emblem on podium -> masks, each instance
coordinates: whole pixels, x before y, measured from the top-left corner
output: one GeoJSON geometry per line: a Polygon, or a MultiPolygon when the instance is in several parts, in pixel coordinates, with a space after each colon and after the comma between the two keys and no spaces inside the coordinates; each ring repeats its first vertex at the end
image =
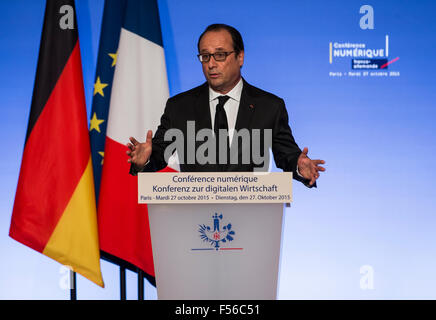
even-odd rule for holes
{"type": "Polygon", "coordinates": [[[220,248],[220,244],[229,242],[234,239],[235,232],[232,228],[232,224],[228,223],[223,225],[221,220],[222,220],[224,215],[216,213],[212,216],[213,224],[214,225],[210,226],[203,224],[199,225],[199,229],[198,230],[200,234],[200,238],[205,242],[207,242],[217,250],[221,249],[220,248]]]}

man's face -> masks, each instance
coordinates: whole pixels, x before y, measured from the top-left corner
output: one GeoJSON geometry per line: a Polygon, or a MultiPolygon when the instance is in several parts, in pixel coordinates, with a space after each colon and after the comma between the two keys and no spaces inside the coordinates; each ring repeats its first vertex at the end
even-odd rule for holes
{"type": "MultiPolygon", "coordinates": [[[[244,53],[242,50],[237,57],[234,52],[227,56],[226,61],[217,61],[211,56],[209,62],[202,62],[202,66],[203,72],[211,88],[218,92],[225,94],[231,90],[236,85],[240,78],[240,69],[243,64],[244,57],[244,53]]],[[[230,33],[226,30],[220,30],[218,31],[210,31],[202,36],[199,46],[200,54],[207,53],[212,54],[218,52],[229,52],[234,51],[232,39],[230,33]]]]}

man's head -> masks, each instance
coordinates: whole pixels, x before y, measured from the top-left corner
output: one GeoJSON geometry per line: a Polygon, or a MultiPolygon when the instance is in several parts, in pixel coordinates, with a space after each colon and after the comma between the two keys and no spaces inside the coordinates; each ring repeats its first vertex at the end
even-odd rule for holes
{"type": "Polygon", "coordinates": [[[237,83],[241,76],[240,70],[244,61],[244,47],[242,38],[239,32],[233,27],[223,24],[214,24],[207,27],[205,31],[200,36],[198,42],[198,48],[200,59],[203,59],[202,64],[203,72],[211,88],[219,92],[224,94],[231,90],[237,83]],[[221,53],[221,57],[207,56],[216,53],[221,53]],[[224,61],[216,61],[216,58],[220,60],[225,57],[224,61]]]}

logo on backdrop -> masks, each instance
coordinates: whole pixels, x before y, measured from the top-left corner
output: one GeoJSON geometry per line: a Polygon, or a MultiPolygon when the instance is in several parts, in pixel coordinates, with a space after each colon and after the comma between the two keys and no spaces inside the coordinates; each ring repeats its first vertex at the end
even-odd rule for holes
{"type": "Polygon", "coordinates": [[[213,250],[217,251],[222,250],[242,250],[242,248],[237,248],[225,246],[234,240],[235,234],[232,224],[227,221],[223,222],[223,214],[216,213],[212,215],[212,225],[203,224],[199,224],[198,227],[199,238],[205,243],[209,244],[210,248],[196,248],[190,249],[194,251],[207,250],[213,250]]]}
{"type": "MultiPolygon", "coordinates": [[[[389,46],[390,42],[389,35],[385,35],[384,40],[382,37],[374,38],[375,46],[363,41],[333,41],[329,42],[329,64],[335,68],[329,70],[329,77],[399,77],[401,72],[394,69],[397,65],[391,65],[401,59],[397,56],[390,56],[389,46]]],[[[369,5],[362,5],[359,11],[361,15],[358,22],[361,30],[374,30],[374,8],[369,5]]]]}

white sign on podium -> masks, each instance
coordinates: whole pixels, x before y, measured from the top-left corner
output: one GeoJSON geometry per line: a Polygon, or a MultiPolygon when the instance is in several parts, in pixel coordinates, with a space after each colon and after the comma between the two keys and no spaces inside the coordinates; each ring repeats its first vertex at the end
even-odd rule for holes
{"type": "MultiPolygon", "coordinates": [[[[158,185],[168,187],[164,190],[173,190],[172,194],[163,193],[161,198],[148,206],[150,228],[158,299],[276,299],[280,257],[283,213],[283,204],[291,201],[292,173],[278,173],[260,174],[240,173],[139,173],[138,198],[156,197],[153,186],[158,185]],[[204,189],[177,189],[180,193],[171,188],[194,186],[201,177],[233,177],[234,179],[221,179],[221,181],[232,181],[227,188],[219,188],[209,194],[205,190],[210,182],[203,183],[204,189]],[[252,183],[243,177],[261,177],[252,183]],[[207,201],[191,201],[193,196],[201,199],[209,197],[207,201]],[[166,175],[167,182],[162,185],[162,175],[166,175]],[[247,185],[254,187],[247,193],[247,185]],[[222,197],[215,197],[220,194],[219,190],[223,191],[222,197]],[[229,199],[229,193],[235,197],[229,199]],[[177,202],[172,203],[171,198],[177,202]]],[[[214,187],[219,185],[215,180],[214,187]]]]}

